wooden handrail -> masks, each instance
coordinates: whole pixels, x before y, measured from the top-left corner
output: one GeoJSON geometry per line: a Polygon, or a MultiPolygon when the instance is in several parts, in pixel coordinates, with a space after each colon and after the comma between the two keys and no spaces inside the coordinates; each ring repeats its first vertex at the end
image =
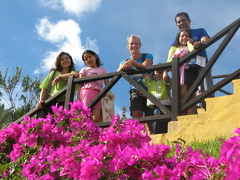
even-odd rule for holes
{"type": "MultiPolygon", "coordinates": [[[[89,82],[106,79],[111,79],[107,86],[103,88],[97,96],[87,106],[91,108],[94,107],[111,88],[122,78],[123,78],[138,89],[142,93],[150,100],[159,108],[164,112],[164,115],[156,116],[149,116],[138,118],[138,120],[142,123],[157,121],[176,121],[178,115],[184,112],[213,93],[217,91],[220,91],[227,94],[232,94],[228,92],[221,89],[223,87],[234,79],[239,78],[240,74],[240,70],[239,69],[232,73],[223,75],[213,76],[214,79],[218,78],[222,78],[224,79],[217,83],[215,85],[204,92],[200,95],[190,100],[190,97],[196,92],[197,88],[202,82],[206,75],[212,68],[220,56],[239,28],[240,26],[240,18],[231,24],[212,37],[207,41],[198,49],[193,51],[182,58],[174,58],[171,63],[164,63],[141,68],[109,73],[95,76],[79,78],[69,77],[67,86],[60,91],[56,94],[45,101],[46,105],[52,102],[65,94],[66,94],[65,104],[65,108],[68,110],[69,106],[68,102],[72,102],[74,97],[74,93],[75,85],[77,84],[89,82]],[[171,111],[159,102],[155,97],[150,94],[143,88],[131,78],[131,75],[140,73],[151,72],[155,70],[163,70],[166,69],[171,69],[172,73],[172,109],[171,111]],[[179,68],[183,63],[187,62],[201,52],[216,42],[225,36],[224,40],[221,43],[194,83],[186,95],[184,99],[180,103],[179,78],[179,68]]],[[[31,117],[38,113],[41,110],[34,108],[26,114],[31,117]]],[[[102,122],[97,125],[104,127],[109,126],[111,122],[102,122]]],[[[14,122],[18,123],[21,122],[25,116],[23,116],[14,122]]]]}

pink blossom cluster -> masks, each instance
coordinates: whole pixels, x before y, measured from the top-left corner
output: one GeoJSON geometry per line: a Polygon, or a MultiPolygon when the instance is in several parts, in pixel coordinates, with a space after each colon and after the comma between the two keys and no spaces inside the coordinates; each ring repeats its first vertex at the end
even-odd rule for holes
{"type": "Polygon", "coordinates": [[[170,180],[189,179],[193,180],[212,179],[238,180],[240,176],[240,129],[234,130],[237,135],[225,141],[224,140],[218,160],[200,150],[195,151],[190,147],[184,148],[177,143],[175,153],[171,158],[169,155],[171,147],[163,144],[159,145],[150,142],[151,140],[146,131],[143,124],[140,124],[138,120],[130,120],[120,121],[119,115],[112,117],[112,124],[107,128],[101,128],[91,121],[91,110],[82,103],[77,101],[71,104],[70,110],[65,110],[61,107],[53,107],[54,115],[49,115],[45,118],[33,118],[27,117],[19,124],[12,123],[10,126],[0,131],[0,177],[3,179],[19,179],[26,178],[30,180],[80,179],[84,180],[111,179],[117,179],[121,180],[130,179],[151,180],[155,179],[162,180],[170,180]]]}

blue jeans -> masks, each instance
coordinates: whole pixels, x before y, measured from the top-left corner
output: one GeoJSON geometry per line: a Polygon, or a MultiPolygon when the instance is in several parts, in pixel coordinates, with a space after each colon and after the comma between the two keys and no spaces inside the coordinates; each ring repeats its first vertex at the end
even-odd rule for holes
{"type": "MultiPolygon", "coordinates": [[[[167,133],[168,129],[168,121],[163,121],[159,122],[153,122],[153,134],[167,133]]],[[[154,115],[160,115],[164,114],[161,110],[156,107],[154,107],[154,115]]],[[[167,105],[164,106],[166,107],[170,110],[171,110],[171,106],[167,105]]]]}

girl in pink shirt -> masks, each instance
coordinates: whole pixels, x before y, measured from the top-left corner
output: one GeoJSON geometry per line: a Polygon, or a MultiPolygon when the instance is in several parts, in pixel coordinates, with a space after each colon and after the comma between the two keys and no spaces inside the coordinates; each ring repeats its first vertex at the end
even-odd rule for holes
{"type": "MultiPolygon", "coordinates": [[[[107,69],[100,67],[102,64],[98,56],[95,52],[90,50],[85,50],[82,55],[82,59],[87,67],[82,68],[79,74],[79,78],[84,77],[98,75],[107,73],[107,69]]],[[[99,80],[82,84],[80,84],[79,89],[79,95],[78,99],[86,105],[86,106],[95,98],[102,88],[103,84],[103,81],[104,81],[105,85],[109,82],[107,78],[105,80],[99,80]]],[[[92,119],[95,123],[99,122],[103,122],[102,121],[101,115],[102,111],[101,101],[99,101],[94,107],[92,110],[92,119]]]]}

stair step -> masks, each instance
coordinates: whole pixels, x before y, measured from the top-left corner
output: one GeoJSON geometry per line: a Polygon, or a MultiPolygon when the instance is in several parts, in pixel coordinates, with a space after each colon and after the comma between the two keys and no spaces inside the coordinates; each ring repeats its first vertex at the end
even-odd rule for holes
{"type": "Polygon", "coordinates": [[[200,114],[205,113],[207,111],[203,108],[197,108],[197,113],[200,114]]]}

